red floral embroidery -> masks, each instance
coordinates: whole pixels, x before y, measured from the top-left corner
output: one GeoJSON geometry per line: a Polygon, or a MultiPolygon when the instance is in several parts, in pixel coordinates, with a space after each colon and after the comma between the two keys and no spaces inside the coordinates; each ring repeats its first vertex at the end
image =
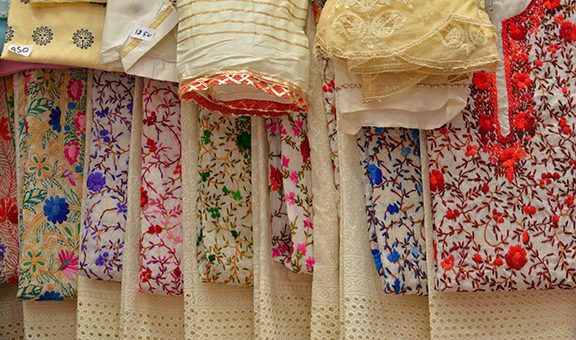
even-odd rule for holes
{"type": "Polygon", "coordinates": [[[506,264],[513,269],[519,270],[526,265],[527,261],[526,257],[527,253],[523,246],[518,244],[510,248],[505,256],[506,264]]]}
{"type": "Polygon", "coordinates": [[[282,185],[282,179],[283,181],[282,173],[276,168],[272,166],[270,166],[270,180],[271,186],[273,191],[278,191],[282,185]]]}
{"type": "Polygon", "coordinates": [[[562,23],[560,30],[560,34],[562,38],[568,42],[571,42],[576,41],[576,24],[567,21],[562,23]]]}
{"type": "Polygon", "coordinates": [[[444,190],[445,183],[443,174],[440,171],[436,170],[432,170],[430,174],[430,187],[431,191],[435,192],[436,191],[440,191],[444,190]]]}
{"type": "Polygon", "coordinates": [[[473,77],[472,81],[475,87],[481,90],[488,90],[491,84],[491,78],[489,73],[485,72],[478,72],[473,75],[473,77]]]}

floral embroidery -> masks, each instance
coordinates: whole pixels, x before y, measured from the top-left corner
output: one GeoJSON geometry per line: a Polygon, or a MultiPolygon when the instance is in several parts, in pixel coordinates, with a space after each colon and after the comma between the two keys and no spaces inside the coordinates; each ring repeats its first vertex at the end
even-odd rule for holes
{"type": "Polygon", "coordinates": [[[358,143],[363,158],[362,163],[366,173],[365,189],[371,250],[377,270],[382,280],[384,292],[395,294],[427,294],[426,261],[423,227],[424,218],[420,164],[419,135],[418,130],[372,128],[365,128],[359,134],[358,143]]]}
{"type": "Polygon", "coordinates": [[[21,185],[19,192],[21,224],[20,229],[21,251],[18,298],[22,300],[38,299],[43,300],[51,299],[76,298],[76,279],[78,268],[78,257],[80,234],[80,211],[82,191],[84,135],[77,133],[74,117],[80,112],[86,112],[86,83],[87,71],[82,69],[45,70],[40,69],[27,72],[17,77],[24,82],[20,95],[21,101],[18,105],[19,123],[19,181],[21,185]],[[67,89],[71,84],[75,84],[78,96],[69,96],[67,89]]]}
{"type": "Polygon", "coordinates": [[[93,45],[94,41],[94,35],[88,29],[82,28],[74,32],[72,38],[74,44],[79,48],[83,49],[87,49],[91,47],[93,45]]]}
{"type": "Polygon", "coordinates": [[[200,174],[198,206],[200,225],[198,232],[197,245],[198,270],[203,282],[208,282],[241,285],[253,285],[253,271],[252,267],[253,249],[251,202],[251,123],[249,117],[228,117],[202,109],[199,116],[200,138],[199,170],[200,174]]]}
{"type": "Polygon", "coordinates": [[[170,295],[182,295],[183,279],[181,270],[182,254],[182,185],[180,160],[181,156],[180,104],[177,91],[177,84],[152,80],[145,80],[143,95],[144,123],[142,130],[142,170],[141,191],[145,200],[141,198],[142,208],[140,255],[141,259],[141,273],[139,283],[139,290],[152,293],[170,295]]]}
{"type": "MultiPolygon", "coordinates": [[[[81,272],[89,278],[120,281],[121,277],[125,227],[127,222],[127,195],[128,167],[130,143],[131,119],[132,119],[134,78],[125,74],[97,71],[93,71],[92,84],[92,125],[88,140],[89,146],[88,173],[86,183],[86,208],[82,231],[82,245],[80,257],[81,272]]],[[[75,115],[74,124],[77,131],[85,131],[85,113],[75,115]]],[[[68,90],[74,92],[73,87],[68,90]]]]}
{"type": "Polygon", "coordinates": [[[8,282],[13,283],[17,283],[19,250],[18,223],[18,217],[16,177],[16,159],[15,146],[10,127],[13,120],[14,109],[13,104],[14,96],[11,78],[0,79],[0,131],[2,132],[0,140],[0,284],[8,282]]]}
{"type": "Polygon", "coordinates": [[[566,39],[562,26],[566,21],[574,22],[576,12],[570,6],[550,1],[533,1],[521,15],[504,20],[502,38],[508,96],[498,96],[496,75],[483,73],[474,75],[468,106],[463,115],[441,129],[429,132],[427,137],[430,160],[430,185],[433,206],[434,242],[436,251],[436,289],[455,291],[484,291],[571,288],[576,287],[575,252],[574,194],[576,190],[574,176],[576,165],[574,151],[575,138],[573,129],[576,122],[574,108],[576,81],[572,64],[576,50],[576,46],[566,39]],[[499,98],[508,98],[508,113],[506,117],[499,116],[499,98]],[[509,119],[510,132],[504,136],[499,128],[501,119],[509,119]]]}
{"type": "Polygon", "coordinates": [[[278,118],[268,119],[266,123],[268,131],[270,179],[270,194],[272,237],[272,257],[293,272],[311,273],[315,262],[313,251],[313,218],[311,184],[310,148],[307,134],[306,115],[294,113],[278,118]]]}
{"type": "Polygon", "coordinates": [[[39,26],[33,31],[32,38],[35,43],[42,46],[47,45],[53,40],[53,33],[51,29],[49,27],[45,26],[39,26]]]}

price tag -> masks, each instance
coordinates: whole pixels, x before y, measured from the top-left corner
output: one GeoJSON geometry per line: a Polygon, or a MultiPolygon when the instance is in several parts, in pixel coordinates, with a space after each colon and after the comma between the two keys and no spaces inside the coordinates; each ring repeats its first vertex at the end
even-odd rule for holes
{"type": "Polygon", "coordinates": [[[130,37],[137,39],[147,41],[151,41],[153,38],[155,34],[155,30],[153,29],[148,28],[144,27],[136,27],[131,33],[130,37]]]}
{"type": "Polygon", "coordinates": [[[26,45],[16,45],[8,44],[7,47],[10,52],[26,57],[30,56],[32,52],[32,46],[26,45]]]}

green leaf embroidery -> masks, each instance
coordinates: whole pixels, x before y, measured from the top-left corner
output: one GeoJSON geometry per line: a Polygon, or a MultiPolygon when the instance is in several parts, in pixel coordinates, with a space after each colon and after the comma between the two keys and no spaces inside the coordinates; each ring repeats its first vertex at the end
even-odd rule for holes
{"type": "Polygon", "coordinates": [[[34,188],[36,189],[29,190],[24,192],[23,201],[23,207],[26,208],[30,208],[39,204],[44,201],[47,195],[47,191],[42,189],[40,189],[34,188]]]}

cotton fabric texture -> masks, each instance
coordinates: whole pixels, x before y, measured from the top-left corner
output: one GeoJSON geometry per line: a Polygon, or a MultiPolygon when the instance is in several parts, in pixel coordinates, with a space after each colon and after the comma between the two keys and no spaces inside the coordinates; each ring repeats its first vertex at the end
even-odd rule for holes
{"type": "Polygon", "coordinates": [[[469,104],[462,117],[428,135],[429,181],[433,212],[436,279],[434,283],[435,289],[443,291],[497,291],[558,289],[575,287],[573,254],[574,232],[573,143],[574,112],[569,108],[575,97],[573,90],[576,81],[568,66],[576,49],[571,29],[576,26],[574,12],[568,4],[532,1],[523,12],[502,21],[502,49],[507,71],[502,75],[508,91],[502,96],[497,73],[476,73],[473,78],[469,104]],[[507,104],[507,110],[498,110],[502,103],[507,104]],[[508,134],[503,131],[503,125],[509,129],[508,134]]]}
{"type": "Polygon", "coordinates": [[[202,282],[208,282],[244,286],[250,286],[254,284],[253,265],[252,202],[251,169],[251,117],[229,117],[202,109],[199,112],[199,140],[200,150],[198,162],[199,171],[198,202],[199,226],[197,240],[197,250],[198,270],[201,276],[202,282]]]}
{"type": "Polygon", "coordinates": [[[124,247],[124,237],[127,220],[127,191],[128,169],[133,103],[134,77],[123,74],[103,71],[92,71],[91,76],[90,98],[92,107],[91,122],[91,129],[88,133],[89,154],[87,160],[88,171],[86,180],[85,207],[82,231],[80,262],[81,273],[87,277],[94,279],[120,281],[121,277],[124,247]]]}
{"type": "Polygon", "coordinates": [[[75,298],[77,293],[76,285],[79,266],[80,212],[84,166],[84,152],[86,105],[87,71],[83,69],[48,70],[39,69],[17,75],[15,89],[18,93],[19,101],[16,105],[18,142],[18,189],[20,213],[20,249],[18,296],[19,300],[52,300],[61,301],[65,298],[75,298]]]}
{"type": "Polygon", "coordinates": [[[55,6],[36,6],[24,1],[12,1],[9,11],[7,31],[5,43],[10,44],[31,46],[31,55],[26,57],[3,49],[1,58],[5,60],[40,63],[55,64],[106,70],[113,70],[113,68],[103,65],[100,60],[100,46],[102,38],[102,28],[104,23],[105,9],[104,5],[91,3],[63,4],[55,6]]]}
{"type": "Polygon", "coordinates": [[[182,196],[180,102],[177,93],[177,87],[175,83],[145,80],[143,89],[142,106],[144,116],[142,130],[142,167],[140,203],[141,207],[141,238],[140,249],[141,271],[138,285],[141,291],[159,294],[182,295],[183,281],[181,269],[182,263],[182,196]]]}
{"type": "Polygon", "coordinates": [[[265,0],[251,3],[247,8],[245,2],[237,0],[224,2],[180,0],[177,5],[180,18],[178,33],[178,69],[180,84],[180,94],[183,100],[193,100],[207,109],[225,114],[242,115],[277,116],[291,112],[307,112],[308,75],[309,59],[308,40],[304,31],[308,9],[307,0],[283,1],[265,0]]]}
{"type": "Polygon", "coordinates": [[[496,66],[499,60],[496,50],[496,35],[487,15],[484,11],[482,2],[471,0],[456,3],[452,1],[376,1],[332,0],[327,1],[318,24],[317,45],[320,54],[333,56],[344,61],[349,72],[360,76],[362,87],[362,97],[365,102],[382,99],[413,87],[418,84],[444,85],[460,81],[469,77],[470,73],[477,70],[491,70],[496,66]]]}
{"type": "Polygon", "coordinates": [[[0,79],[0,284],[5,283],[16,283],[18,279],[18,270],[19,250],[18,217],[16,174],[16,156],[13,127],[14,115],[14,91],[11,77],[0,79]]]}
{"type": "Polygon", "coordinates": [[[146,1],[132,0],[108,0],[102,36],[101,57],[103,64],[123,69],[126,73],[152,79],[176,82],[178,78],[176,67],[176,26],[178,22],[178,15],[173,2],[166,0],[150,0],[146,1]],[[130,36],[136,28],[144,28],[152,30],[153,34],[151,40],[141,40],[130,36]]]}

